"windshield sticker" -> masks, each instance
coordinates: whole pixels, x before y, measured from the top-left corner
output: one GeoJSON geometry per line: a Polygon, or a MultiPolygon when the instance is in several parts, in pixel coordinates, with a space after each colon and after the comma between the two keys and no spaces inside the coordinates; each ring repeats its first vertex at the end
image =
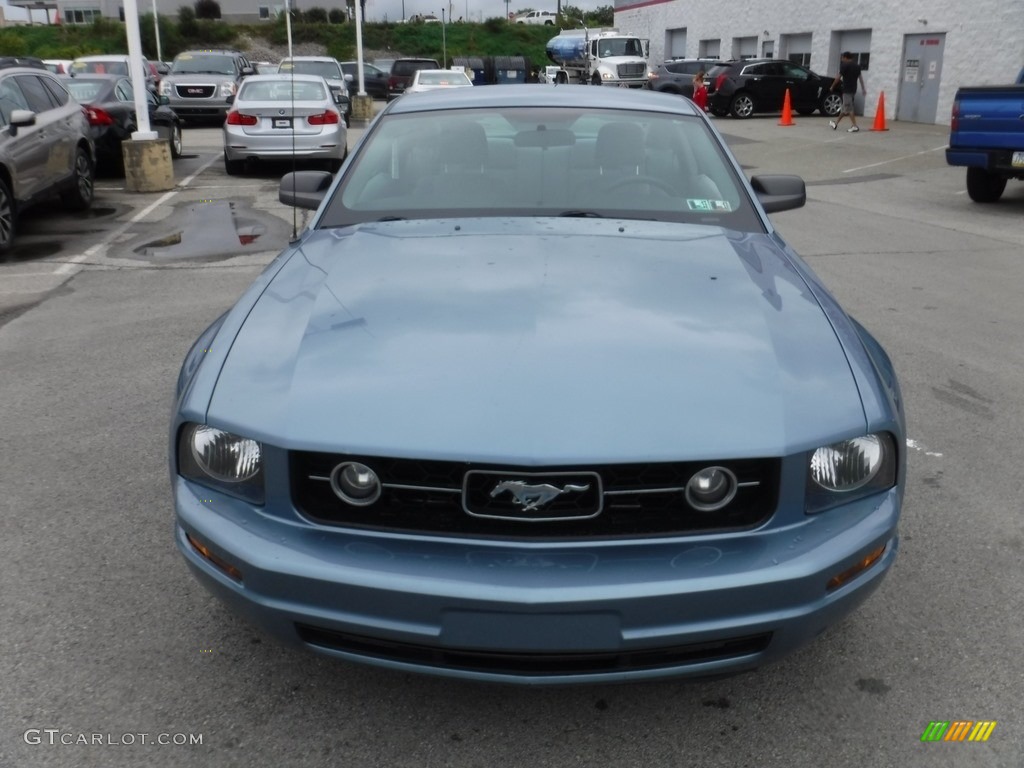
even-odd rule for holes
{"type": "Polygon", "coordinates": [[[688,198],[686,202],[689,209],[693,211],[718,212],[727,212],[732,210],[731,205],[729,201],[723,200],[699,199],[688,198]]]}

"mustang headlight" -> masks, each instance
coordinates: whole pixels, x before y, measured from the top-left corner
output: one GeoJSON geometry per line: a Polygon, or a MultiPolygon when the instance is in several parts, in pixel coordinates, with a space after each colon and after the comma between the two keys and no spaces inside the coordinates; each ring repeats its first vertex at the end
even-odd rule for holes
{"type": "Polygon", "coordinates": [[[890,488],[895,484],[897,460],[895,442],[889,433],[876,433],[865,435],[818,448],[810,454],[808,468],[807,497],[807,512],[815,512],[890,488]]]}
{"type": "Polygon", "coordinates": [[[259,503],[263,502],[262,445],[256,441],[202,424],[188,424],[181,431],[178,444],[178,466],[181,475],[202,484],[216,488],[230,494],[259,503]]]}

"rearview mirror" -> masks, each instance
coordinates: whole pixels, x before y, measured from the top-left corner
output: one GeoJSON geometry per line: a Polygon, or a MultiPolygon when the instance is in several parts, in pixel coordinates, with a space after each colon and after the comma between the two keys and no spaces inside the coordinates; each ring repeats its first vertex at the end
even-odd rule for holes
{"type": "Polygon", "coordinates": [[[514,145],[518,147],[537,148],[545,148],[571,146],[575,144],[575,136],[573,132],[567,129],[549,129],[543,126],[538,126],[537,130],[519,131],[514,138],[514,145]]]}

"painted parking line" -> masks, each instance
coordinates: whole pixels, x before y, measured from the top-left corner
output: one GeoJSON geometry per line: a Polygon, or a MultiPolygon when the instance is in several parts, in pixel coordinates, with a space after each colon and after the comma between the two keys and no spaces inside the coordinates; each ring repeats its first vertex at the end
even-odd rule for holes
{"type": "Polygon", "coordinates": [[[851,173],[892,163],[946,149],[948,145],[944,144],[943,145],[932,149],[925,150],[908,155],[898,157],[887,160],[842,171],[844,173],[851,173]]]}
{"type": "Polygon", "coordinates": [[[219,155],[214,154],[211,158],[192,174],[184,179],[169,191],[137,213],[119,227],[108,234],[107,238],[91,247],[84,252],[71,257],[62,263],[50,274],[62,276],[70,276],[81,269],[81,264],[107,250],[111,244],[133,226],[150,214],[153,210],[162,205],[186,188],[190,186],[191,182],[219,159],[219,155]]]}

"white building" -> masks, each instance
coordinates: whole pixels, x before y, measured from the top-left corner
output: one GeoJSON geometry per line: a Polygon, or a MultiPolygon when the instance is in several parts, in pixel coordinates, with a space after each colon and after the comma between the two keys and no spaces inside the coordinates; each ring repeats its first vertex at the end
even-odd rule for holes
{"type": "Polygon", "coordinates": [[[887,119],[940,124],[949,120],[954,93],[960,85],[997,85],[1013,82],[1024,63],[1024,4],[1021,0],[902,0],[859,0],[855,2],[780,0],[771,3],[729,0],[698,4],[679,0],[615,0],[615,24],[619,30],[650,39],[652,65],[671,57],[747,58],[774,57],[799,62],[824,75],[837,73],[841,52],[850,50],[859,60],[868,92],[864,111],[873,116],[880,93],[884,93],[887,119]]]}

